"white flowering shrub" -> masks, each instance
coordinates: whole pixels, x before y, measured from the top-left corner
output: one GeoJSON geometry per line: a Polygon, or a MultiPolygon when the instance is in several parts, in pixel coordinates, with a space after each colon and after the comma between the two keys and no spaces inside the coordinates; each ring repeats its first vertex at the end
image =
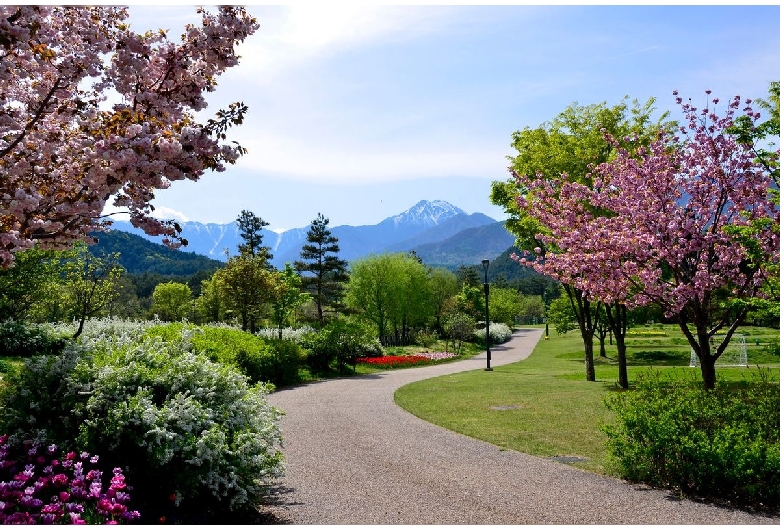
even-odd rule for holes
{"type": "MultiPolygon", "coordinates": [[[[315,332],[315,329],[310,326],[301,326],[303,327],[296,328],[288,327],[282,328],[282,335],[281,339],[291,341],[300,344],[303,336],[309,333],[315,332]]],[[[264,328],[257,331],[256,334],[266,339],[270,340],[279,339],[279,328],[264,328]]]]}
{"type": "MultiPolygon", "coordinates": [[[[498,323],[490,322],[489,329],[490,327],[490,332],[491,344],[501,344],[507,342],[512,336],[512,329],[507,325],[503,323],[498,323]]],[[[483,328],[474,331],[474,337],[478,342],[485,343],[485,338],[486,330],[483,328]]]]}
{"type": "Polygon", "coordinates": [[[135,487],[134,497],[143,516],[152,522],[174,502],[183,514],[198,514],[200,523],[226,509],[237,511],[257,506],[271,480],[282,475],[284,467],[278,423],[281,413],[267,403],[268,385],[250,385],[247,378],[232,367],[212,362],[203,355],[192,352],[187,335],[178,340],[164,342],[158,338],[140,341],[129,332],[101,339],[92,335],[82,342],[71,344],[61,356],[33,358],[0,395],[5,430],[33,433],[42,429],[50,440],[61,445],[75,440],[79,449],[99,454],[107,468],[120,467],[127,470],[126,477],[135,487]]]}

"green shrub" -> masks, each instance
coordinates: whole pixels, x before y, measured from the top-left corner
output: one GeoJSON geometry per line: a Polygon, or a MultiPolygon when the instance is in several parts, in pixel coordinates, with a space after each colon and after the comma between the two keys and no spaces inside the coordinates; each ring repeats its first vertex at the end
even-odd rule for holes
{"type": "Polygon", "coordinates": [[[27,357],[35,355],[47,355],[60,353],[66,345],[66,338],[62,335],[55,334],[49,331],[45,327],[30,323],[11,321],[0,322],[0,355],[5,356],[27,357]]]}
{"type": "Polygon", "coordinates": [[[283,473],[279,423],[280,412],[267,404],[265,397],[270,388],[266,384],[250,385],[246,377],[232,367],[213,362],[203,355],[193,352],[186,333],[183,338],[164,342],[158,338],[139,340],[95,340],[69,345],[60,356],[35,357],[28,360],[26,368],[13,378],[0,395],[2,422],[7,431],[99,454],[103,465],[127,469],[127,479],[135,486],[134,499],[147,522],[156,522],[160,513],[166,513],[173,497],[181,515],[179,522],[212,522],[226,513],[256,508],[269,482],[283,473]]]}
{"type": "Polygon", "coordinates": [[[197,327],[189,324],[171,323],[150,328],[144,334],[149,337],[158,337],[166,341],[179,340],[184,332],[193,331],[191,342],[194,351],[206,355],[210,360],[236,367],[254,383],[261,382],[269,382],[275,385],[287,385],[296,382],[299,363],[300,351],[289,346],[274,346],[276,341],[270,341],[259,336],[233,328],[216,326],[203,326],[197,327]]]}
{"type": "Polygon", "coordinates": [[[261,366],[262,373],[267,376],[269,381],[277,387],[293,385],[300,382],[299,369],[302,359],[304,355],[301,347],[295,341],[283,339],[275,339],[268,342],[271,349],[271,355],[263,358],[261,366]]]}
{"type": "Polygon", "coordinates": [[[342,372],[347,365],[355,366],[355,360],[360,357],[381,356],[384,352],[372,329],[364,324],[359,322],[347,320],[335,320],[330,322],[319,332],[307,334],[302,341],[308,351],[307,362],[314,371],[327,371],[335,362],[337,371],[342,372]]]}
{"type": "Polygon", "coordinates": [[[606,407],[616,413],[617,421],[602,428],[608,438],[607,445],[616,471],[626,479],[673,490],[682,493],[727,500],[743,505],[760,505],[773,508],[780,506],[780,417],[776,414],[780,403],[780,387],[762,372],[760,378],[739,385],[719,383],[714,390],[705,392],[696,374],[681,378],[661,378],[656,371],[638,375],[636,390],[614,393],[605,399],[606,407]]]}

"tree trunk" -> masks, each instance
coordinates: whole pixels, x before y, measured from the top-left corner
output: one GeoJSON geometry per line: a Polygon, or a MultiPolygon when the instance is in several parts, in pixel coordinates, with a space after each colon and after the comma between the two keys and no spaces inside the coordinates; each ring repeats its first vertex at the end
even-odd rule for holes
{"type": "Polygon", "coordinates": [[[611,333],[614,333],[618,356],[619,382],[620,387],[626,389],[629,387],[627,371],[627,365],[626,346],[625,339],[628,327],[628,322],[627,309],[625,305],[620,304],[616,305],[606,305],[606,313],[611,333]]]}
{"type": "Polygon", "coordinates": [[[585,360],[586,380],[591,382],[596,381],[595,368],[594,358],[593,339],[592,335],[589,336],[588,339],[583,335],[584,344],[585,348],[585,360]]]}
{"type": "Polygon", "coordinates": [[[82,316],[79,322],[79,325],[77,330],[72,337],[74,339],[78,338],[82,333],[83,331],[85,321],[85,317],[82,316]]]}
{"type": "Polygon", "coordinates": [[[596,315],[595,322],[591,311],[590,302],[581,291],[566,284],[562,284],[569,298],[572,309],[576,316],[584,345],[585,353],[585,359],[586,381],[596,381],[594,358],[593,340],[598,318],[598,301],[596,310],[592,313],[596,315]]]}
{"type": "Polygon", "coordinates": [[[715,388],[716,378],[715,363],[716,359],[709,355],[699,357],[703,383],[705,390],[711,390],[715,388]]]}

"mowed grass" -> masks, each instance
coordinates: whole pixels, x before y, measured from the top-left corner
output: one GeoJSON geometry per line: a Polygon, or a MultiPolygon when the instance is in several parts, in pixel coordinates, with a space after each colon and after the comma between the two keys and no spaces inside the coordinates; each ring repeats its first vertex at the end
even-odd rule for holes
{"type": "MultiPolygon", "coordinates": [[[[572,466],[604,474],[610,474],[608,455],[605,446],[606,437],[600,431],[599,426],[614,419],[602,402],[607,393],[617,391],[617,367],[615,346],[607,346],[607,358],[600,358],[596,341],[596,382],[585,381],[583,343],[577,330],[560,336],[551,329],[549,340],[541,339],[528,359],[514,364],[495,367],[492,372],[477,370],[420,381],[397,389],[394,400],[404,409],[425,420],[462,434],[506,448],[542,457],[564,457],[572,466]]],[[[689,367],[690,349],[676,326],[638,327],[627,341],[629,380],[633,382],[638,374],[651,368],[683,376],[693,373],[700,377],[699,369],[689,367]]],[[[750,367],[718,368],[717,377],[723,380],[751,379],[758,371],[758,365],[778,373],[780,358],[765,352],[765,344],[779,335],[777,330],[747,327],[742,330],[745,334],[750,367]]]]}

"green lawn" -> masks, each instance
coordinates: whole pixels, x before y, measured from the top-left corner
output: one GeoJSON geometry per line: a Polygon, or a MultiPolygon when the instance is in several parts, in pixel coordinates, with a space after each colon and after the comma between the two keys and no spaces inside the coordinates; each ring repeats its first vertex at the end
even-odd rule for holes
{"type": "MultiPolygon", "coordinates": [[[[599,425],[612,419],[601,401],[608,392],[617,391],[616,349],[607,345],[607,358],[596,358],[596,382],[585,382],[584,360],[581,337],[576,330],[560,336],[551,330],[549,340],[542,339],[528,359],[514,364],[495,367],[492,372],[477,370],[425,380],[397,389],[395,400],[401,407],[421,418],[451,430],[507,448],[543,457],[576,457],[584,459],[571,464],[583,469],[610,474],[607,455],[604,445],[605,437],[599,430],[599,425]]],[[[697,368],[689,367],[690,349],[677,327],[656,325],[636,328],[627,342],[630,382],[640,373],[652,368],[681,375],[700,374],[697,368]]],[[[719,379],[735,380],[750,378],[758,372],[757,365],[775,370],[780,369],[780,358],[765,352],[764,344],[780,334],[777,330],[747,327],[741,330],[745,334],[750,367],[717,369],[719,379]]]]}

